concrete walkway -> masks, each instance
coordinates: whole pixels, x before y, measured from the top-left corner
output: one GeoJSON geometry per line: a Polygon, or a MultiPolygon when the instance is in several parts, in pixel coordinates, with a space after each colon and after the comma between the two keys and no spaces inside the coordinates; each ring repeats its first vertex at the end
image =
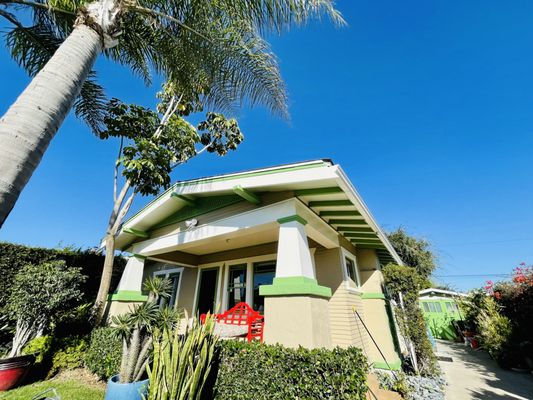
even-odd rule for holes
{"type": "Polygon", "coordinates": [[[441,357],[451,357],[453,361],[438,361],[448,383],[446,391],[446,400],[469,400],[473,399],[494,400],[512,399],[533,400],[533,375],[504,370],[499,367],[485,351],[477,351],[460,344],[443,341],[437,341],[437,355],[441,357]]]}

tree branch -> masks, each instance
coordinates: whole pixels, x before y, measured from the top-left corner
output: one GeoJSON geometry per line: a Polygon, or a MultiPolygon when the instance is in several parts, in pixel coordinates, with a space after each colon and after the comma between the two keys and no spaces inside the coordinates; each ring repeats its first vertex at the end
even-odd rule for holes
{"type": "Polygon", "coordinates": [[[117,200],[117,193],[118,177],[118,173],[120,161],[120,157],[122,153],[124,137],[121,137],[120,142],[119,150],[118,152],[117,159],[114,170],[114,179],[113,198],[115,203],[117,200]]]}
{"type": "Polygon", "coordinates": [[[43,3],[39,3],[27,0],[0,0],[0,4],[19,4],[28,6],[38,8],[44,9],[49,11],[53,11],[70,15],[74,16],[77,14],[74,12],[70,11],[51,6],[43,3]]]}

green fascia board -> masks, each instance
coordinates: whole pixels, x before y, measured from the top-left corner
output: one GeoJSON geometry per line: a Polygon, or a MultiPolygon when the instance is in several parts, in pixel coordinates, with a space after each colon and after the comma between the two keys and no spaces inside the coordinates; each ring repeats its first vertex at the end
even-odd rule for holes
{"type": "Polygon", "coordinates": [[[308,222],[302,217],[298,215],[292,215],[290,216],[284,217],[277,219],[277,221],[279,224],[283,224],[295,221],[298,222],[303,225],[307,225],[308,222]]]}
{"type": "Polygon", "coordinates": [[[346,206],[354,206],[352,202],[349,200],[324,200],[322,201],[310,201],[308,205],[310,207],[327,207],[346,206]]]}
{"type": "Polygon", "coordinates": [[[147,238],[150,236],[147,232],[140,230],[126,227],[122,229],[123,232],[134,235],[141,238],[147,238]]]}
{"type": "Polygon", "coordinates": [[[324,187],[326,188],[321,188],[305,189],[295,190],[294,193],[297,196],[302,196],[323,195],[332,194],[344,192],[343,191],[340,187],[324,187]]]}
{"type": "Polygon", "coordinates": [[[274,278],[272,285],[261,285],[259,288],[259,294],[262,296],[285,296],[306,295],[330,298],[332,294],[331,288],[319,285],[316,279],[305,277],[284,277],[282,278],[274,278]]]}
{"type": "Polygon", "coordinates": [[[340,226],[336,229],[339,231],[354,232],[371,233],[375,232],[369,227],[363,227],[345,226],[340,226]]]}
{"type": "Polygon", "coordinates": [[[383,293],[375,292],[366,292],[361,295],[362,300],[363,299],[380,299],[385,300],[386,298],[384,294],[383,293]]]}
{"type": "Polygon", "coordinates": [[[354,237],[359,238],[378,239],[377,234],[373,233],[363,233],[351,232],[347,232],[343,234],[345,237],[350,238],[354,237]]]}
{"type": "Polygon", "coordinates": [[[386,370],[399,371],[401,368],[401,359],[397,359],[393,361],[386,361],[388,362],[382,361],[377,361],[372,363],[372,367],[378,369],[386,370]]]}
{"type": "Polygon", "coordinates": [[[172,194],[171,192],[171,197],[183,201],[188,206],[194,206],[195,204],[194,200],[193,200],[182,195],[176,194],[178,193],[173,192],[172,194]]]}
{"type": "Polygon", "coordinates": [[[238,185],[234,187],[233,188],[233,192],[244,199],[250,203],[257,205],[261,203],[261,199],[256,195],[255,194],[239,185],[238,185]]]}
{"type": "Polygon", "coordinates": [[[144,207],[129,218],[126,223],[141,214],[144,210],[169,193],[173,192],[178,188],[216,182],[225,181],[247,177],[261,176],[307,169],[323,167],[330,164],[322,160],[316,160],[318,161],[302,165],[282,166],[265,170],[253,171],[245,171],[245,172],[228,175],[217,176],[208,178],[203,178],[174,183],[171,187],[151,201],[144,207]]]}
{"type": "Polygon", "coordinates": [[[362,215],[356,210],[350,210],[346,211],[340,210],[329,210],[327,211],[320,211],[319,215],[322,217],[337,216],[356,216],[358,217],[362,215]]]}
{"type": "Polygon", "coordinates": [[[143,302],[148,300],[148,296],[142,294],[142,291],[121,290],[109,295],[108,298],[109,301],[130,302],[143,302]]]}

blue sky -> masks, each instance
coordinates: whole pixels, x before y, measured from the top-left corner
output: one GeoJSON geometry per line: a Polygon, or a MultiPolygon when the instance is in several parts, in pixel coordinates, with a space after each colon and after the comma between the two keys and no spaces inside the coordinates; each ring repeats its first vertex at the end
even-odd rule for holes
{"type": "MultiPolygon", "coordinates": [[[[261,108],[242,110],[237,116],[246,138],[238,151],[224,158],[205,155],[174,171],[175,180],[317,158],[330,158],[342,165],[381,225],[390,230],[402,226],[413,234],[430,240],[439,258],[438,276],[508,274],[519,262],[533,262],[533,188],[531,175],[533,136],[533,3],[529,1],[410,1],[382,0],[373,2],[343,1],[337,4],[350,26],[338,30],[326,23],[316,23],[270,39],[289,90],[291,118],[290,124],[275,118],[261,108]]],[[[87,247],[95,246],[103,234],[111,205],[113,161],[117,150],[116,143],[97,140],[82,123],[71,116],[63,125],[0,233],[0,240],[43,246],[72,245],[87,247]]],[[[100,59],[97,69],[109,95],[151,107],[157,87],[148,88],[125,70],[100,59]]],[[[6,110],[29,81],[24,72],[11,61],[4,47],[0,48],[0,115],[6,110]]],[[[495,277],[440,277],[460,290],[482,285],[484,280],[495,277]]],[[[150,200],[142,197],[135,204],[134,211],[150,200]]]]}

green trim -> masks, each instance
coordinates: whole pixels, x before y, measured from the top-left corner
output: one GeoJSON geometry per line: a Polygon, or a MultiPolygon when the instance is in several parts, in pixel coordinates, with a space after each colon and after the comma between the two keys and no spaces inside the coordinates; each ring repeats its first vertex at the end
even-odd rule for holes
{"type": "Polygon", "coordinates": [[[146,260],[147,258],[148,257],[138,254],[133,254],[133,257],[137,258],[141,260],[146,260]]]}
{"type": "Polygon", "coordinates": [[[397,371],[401,369],[401,360],[397,359],[394,361],[388,361],[388,365],[386,361],[377,361],[372,363],[372,367],[377,369],[390,370],[397,371]]]}
{"type": "Polygon", "coordinates": [[[326,200],[324,201],[310,201],[308,205],[310,207],[324,207],[343,206],[353,206],[353,203],[349,200],[326,200]]]}
{"type": "Polygon", "coordinates": [[[139,215],[157,201],[166,195],[170,192],[174,192],[176,188],[215,182],[224,181],[245,177],[250,177],[267,175],[313,168],[323,167],[329,165],[329,163],[322,160],[319,160],[303,165],[284,166],[267,170],[249,171],[228,175],[217,176],[208,178],[202,178],[176,183],[160,195],[155,198],[144,207],[128,219],[126,223],[139,215]]]}
{"type": "Polygon", "coordinates": [[[108,295],[108,301],[131,302],[143,302],[147,300],[149,296],[143,295],[141,291],[122,290],[115,293],[108,295]]]}
{"type": "Polygon", "coordinates": [[[305,225],[308,223],[305,219],[298,215],[292,215],[290,216],[284,217],[277,219],[277,221],[279,224],[283,224],[295,221],[301,223],[299,224],[305,225]]]}
{"type": "Polygon", "coordinates": [[[336,229],[339,231],[354,232],[370,233],[374,233],[374,231],[369,226],[368,228],[364,227],[358,227],[344,226],[340,226],[336,229]]]}
{"type": "Polygon", "coordinates": [[[261,199],[256,195],[255,194],[239,185],[233,187],[233,192],[247,201],[253,204],[257,205],[261,203],[261,199]]]}
{"type": "Polygon", "coordinates": [[[343,235],[348,238],[365,238],[374,239],[374,238],[378,239],[377,235],[374,233],[365,233],[351,232],[347,232],[343,234],[343,235]]]}
{"type": "Polygon", "coordinates": [[[372,239],[358,238],[360,239],[354,238],[349,239],[353,242],[355,242],[363,244],[380,244],[382,243],[380,239],[379,238],[373,239],[372,239]]]}
{"type": "Polygon", "coordinates": [[[122,229],[123,232],[134,235],[141,238],[148,238],[149,236],[150,235],[146,232],[141,230],[139,230],[132,228],[128,228],[126,227],[122,229]]]}
{"type": "Polygon", "coordinates": [[[336,210],[332,210],[330,211],[320,211],[319,215],[322,217],[337,216],[361,216],[361,215],[358,211],[354,210],[346,211],[336,210]]]}
{"type": "Polygon", "coordinates": [[[362,294],[361,298],[364,299],[380,299],[385,300],[386,298],[384,294],[383,293],[371,292],[366,292],[362,294]]]}
{"type": "Polygon", "coordinates": [[[303,196],[322,195],[338,193],[344,192],[341,188],[337,187],[326,187],[324,188],[305,189],[295,190],[294,192],[295,196],[303,196]]]}
{"type": "Polygon", "coordinates": [[[181,195],[174,192],[169,195],[173,198],[175,198],[184,202],[188,206],[194,206],[195,204],[194,200],[188,198],[182,195],[181,195]]]}
{"type": "Polygon", "coordinates": [[[281,296],[304,295],[309,295],[330,298],[332,294],[331,288],[319,285],[316,279],[300,276],[295,277],[274,278],[272,285],[261,285],[259,288],[259,294],[262,296],[281,296]]]}
{"type": "Polygon", "coordinates": [[[330,219],[328,222],[333,225],[360,225],[365,227],[369,226],[368,225],[364,219],[330,219]]]}
{"type": "Polygon", "coordinates": [[[356,244],[358,248],[365,249],[384,250],[386,250],[386,248],[384,245],[380,244],[358,243],[357,242],[353,242],[353,244],[356,244]]]}

